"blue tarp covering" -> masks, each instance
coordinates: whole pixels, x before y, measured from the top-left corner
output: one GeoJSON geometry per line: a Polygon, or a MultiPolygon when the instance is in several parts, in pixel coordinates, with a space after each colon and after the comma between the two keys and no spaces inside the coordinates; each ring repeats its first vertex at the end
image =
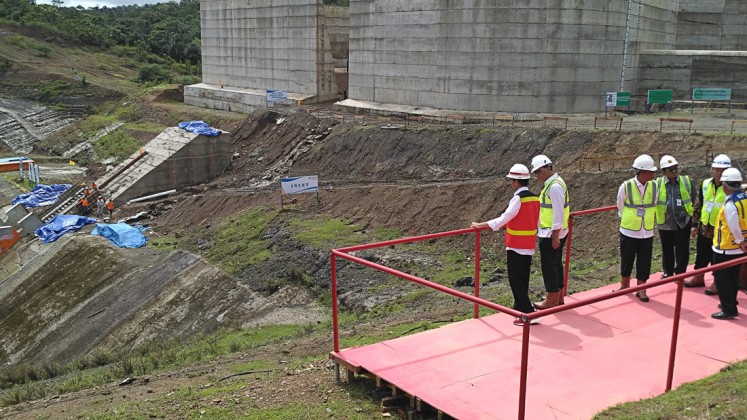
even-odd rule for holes
{"type": "Polygon", "coordinates": [[[69,184],[62,184],[46,185],[40,184],[33,188],[31,192],[24,194],[18,196],[12,200],[12,204],[22,204],[25,208],[30,208],[54,204],[62,193],[72,186],[69,184]]]}
{"type": "Polygon", "coordinates": [[[35,233],[40,239],[42,243],[50,243],[55,241],[64,234],[80,230],[85,225],[96,223],[96,219],[75,215],[57,215],[51,220],[36,230],[35,233]]]}
{"type": "Polygon", "coordinates": [[[119,223],[115,224],[97,224],[91,233],[93,235],[98,235],[106,238],[115,245],[121,248],[138,248],[147,244],[147,239],[142,232],[148,229],[141,226],[131,226],[125,223],[119,223]]]}
{"type": "Polygon", "coordinates": [[[221,131],[211,127],[203,121],[191,121],[189,122],[183,122],[179,123],[179,127],[186,130],[197,134],[211,137],[220,135],[221,131]]]}

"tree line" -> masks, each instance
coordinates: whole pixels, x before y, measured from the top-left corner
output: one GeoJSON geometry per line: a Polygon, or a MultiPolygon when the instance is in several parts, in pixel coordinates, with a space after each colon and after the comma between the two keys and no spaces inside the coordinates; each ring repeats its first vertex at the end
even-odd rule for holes
{"type": "Polygon", "coordinates": [[[162,57],[168,57],[178,62],[197,64],[201,61],[200,38],[200,0],[183,0],[176,2],[139,6],[99,7],[86,9],[81,7],[62,7],[58,5],[35,4],[35,0],[3,0],[0,4],[0,22],[38,29],[82,46],[98,48],[106,50],[118,48],[115,52],[132,55],[147,63],[149,54],[162,57]]]}

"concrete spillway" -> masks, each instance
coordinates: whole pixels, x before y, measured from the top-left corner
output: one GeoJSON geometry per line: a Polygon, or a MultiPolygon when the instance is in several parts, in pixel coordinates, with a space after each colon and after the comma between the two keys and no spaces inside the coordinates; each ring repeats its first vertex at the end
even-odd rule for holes
{"type": "Polygon", "coordinates": [[[224,133],[216,137],[209,137],[192,133],[177,127],[173,127],[165,130],[143,147],[143,152],[148,152],[109,183],[105,184],[106,180],[137,158],[140,152],[136,152],[111,172],[97,181],[105,198],[112,198],[118,207],[134,198],[167,190],[199,184],[215,177],[224,171],[231,162],[230,133],[224,133]]]}

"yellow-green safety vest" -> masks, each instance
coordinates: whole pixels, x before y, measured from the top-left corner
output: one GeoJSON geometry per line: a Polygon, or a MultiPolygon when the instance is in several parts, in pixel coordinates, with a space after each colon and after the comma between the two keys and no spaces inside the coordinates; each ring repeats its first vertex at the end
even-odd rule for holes
{"type": "Polygon", "coordinates": [[[655,225],[656,207],[654,197],[656,197],[656,183],[653,181],[648,181],[645,185],[644,197],[642,199],[634,178],[625,182],[625,187],[626,195],[621,218],[621,227],[632,231],[636,231],[640,230],[642,226],[647,231],[653,230],[655,225]],[[644,208],[644,214],[642,217],[638,215],[638,208],[644,208]]]}
{"type": "MultiPolygon", "coordinates": [[[[680,196],[683,204],[688,215],[693,216],[693,207],[691,193],[692,180],[687,176],[679,175],[678,178],[680,190],[680,196]]],[[[667,181],[667,177],[659,177],[657,180],[659,195],[658,202],[656,208],[656,220],[659,225],[665,223],[666,201],[667,203],[666,192],[666,188],[665,184],[667,181]]]]}
{"type": "Polygon", "coordinates": [[[564,217],[562,229],[568,229],[568,225],[570,210],[569,196],[567,187],[563,179],[559,175],[551,182],[546,184],[543,188],[540,194],[540,221],[539,228],[546,229],[552,228],[553,224],[553,218],[552,201],[549,195],[549,191],[551,186],[556,183],[562,186],[565,192],[564,211],[564,217]]]}
{"type": "Polygon", "coordinates": [[[726,196],[722,186],[716,187],[712,177],[703,181],[702,187],[703,203],[701,214],[701,224],[706,225],[710,225],[715,227],[717,222],[719,213],[725,201],[726,196]],[[706,210],[710,208],[710,212],[706,210]]]}

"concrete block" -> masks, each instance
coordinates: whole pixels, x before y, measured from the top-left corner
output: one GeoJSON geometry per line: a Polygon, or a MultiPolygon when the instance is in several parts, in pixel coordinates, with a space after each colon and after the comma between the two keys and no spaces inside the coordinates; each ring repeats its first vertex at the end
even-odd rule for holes
{"type": "Polygon", "coordinates": [[[29,213],[19,221],[17,225],[17,229],[24,237],[26,236],[33,235],[36,229],[37,229],[43,225],[43,223],[38,217],[35,213],[29,213]]]}
{"type": "Polygon", "coordinates": [[[12,226],[16,226],[20,220],[24,217],[29,213],[27,209],[22,205],[20,204],[15,204],[5,210],[5,224],[12,226]]]}

